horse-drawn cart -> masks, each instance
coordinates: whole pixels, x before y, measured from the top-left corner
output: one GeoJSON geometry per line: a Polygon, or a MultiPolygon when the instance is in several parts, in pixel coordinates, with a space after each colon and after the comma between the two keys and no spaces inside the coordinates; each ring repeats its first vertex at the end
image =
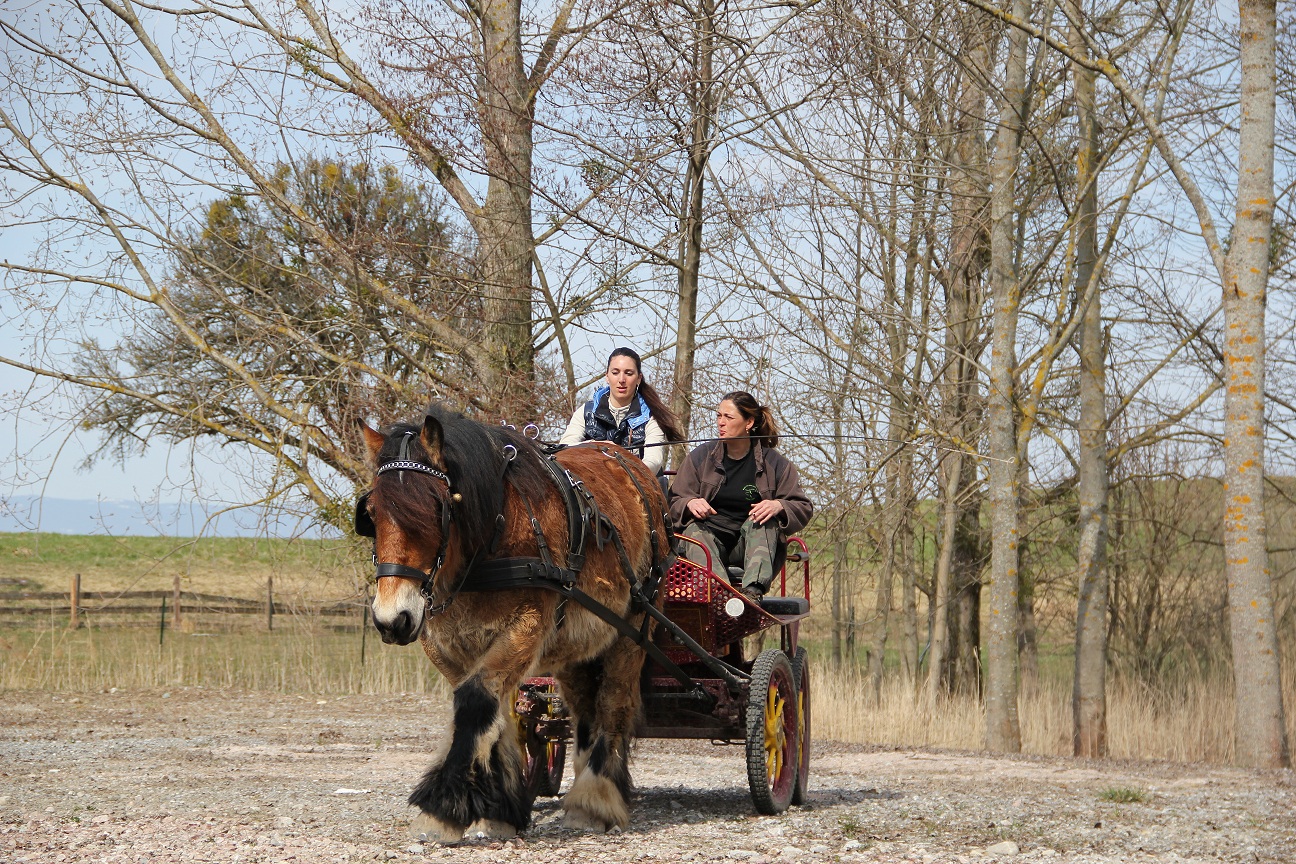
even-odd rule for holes
{"type": "Polygon", "coordinates": [[[775,814],[805,796],[809,745],[809,668],[798,643],[799,623],[808,614],[809,572],[805,545],[794,540],[788,560],[803,567],[803,596],[787,596],[785,565],[778,595],[753,603],[730,585],[727,573],[676,558],[675,534],[659,479],[627,450],[599,441],[549,453],[524,432],[481,424],[432,404],[421,423],[361,429],[375,469],[374,486],[356,501],[355,532],[372,539],[376,586],[371,617],[385,643],[403,645],[416,641],[454,688],[447,742],[407,799],[421,811],[421,833],[440,842],[458,842],[466,836],[509,837],[529,826],[534,795],[558,792],[568,742],[575,746],[577,774],[563,796],[564,826],[600,832],[629,825],[629,747],[633,734],[745,744],[751,790],[758,811],[775,814]],[[780,647],[758,652],[743,648],[748,637],[778,627],[780,647]],[[548,669],[553,679],[525,679],[534,669],[548,669]],[[624,638],[647,654],[624,650],[624,638]],[[520,741],[509,733],[513,716],[520,741]]]}
{"type": "MultiPolygon", "coordinates": [[[[687,684],[650,657],[643,681],[643,717],[635,733],[641,737],[706,740],[745,746],[748,781],[756,811],[773,815],[805,800],[809,769],[811,716],[810,672],[806,650],[799,645],[799,622],[809,614],[809,552],[801,538],[791,538],[777,596],[768,595],[757,606],[734,587],[728,577],[740,577],[742,572],[717,573],[708,553],[702,566],[681,557],[670,567],[660,587],[666,619],[656,629],[653,643],[670,662],[690,679],[687,684]],[[800,567],[803,582],[799,597],[787,593],[788,566],[800,567]],[[779,646],[753,651],[750,645],[766,641],[750,637],[778,628],[779,646]]],[[[527,781],[535,795],[558,795],[571,728],[557,686],[552,678],[530,678],[520,687],[516,707],[527,756],[527,781]]],[[[706,548],[686,537],[678,541],[706,548]]]]}

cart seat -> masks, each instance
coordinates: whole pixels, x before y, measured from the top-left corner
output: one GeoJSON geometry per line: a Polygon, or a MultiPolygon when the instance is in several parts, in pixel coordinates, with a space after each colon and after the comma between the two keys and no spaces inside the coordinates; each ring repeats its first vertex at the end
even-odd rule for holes
{"type": "Polygon", "coordinates": [[[760,605],[762,610],[774,615],[784,616],[809,614],[809,601],[802,597],[787,596],[783,597],[767,597],[762,598],[760,605]]]}
{"type": "MultiPolygon", "coordinates": [[[[761,608],[770,614],[787,616],[792,615],[804,615],[809,613],[809,602],[805,598],[795,597],[763,597],[760,603],[761,608]]],[[[731,583],[736,586],[741,585],[744,572],[744,568],[740,566],[728,566],[727,573],[731,583]]]]}

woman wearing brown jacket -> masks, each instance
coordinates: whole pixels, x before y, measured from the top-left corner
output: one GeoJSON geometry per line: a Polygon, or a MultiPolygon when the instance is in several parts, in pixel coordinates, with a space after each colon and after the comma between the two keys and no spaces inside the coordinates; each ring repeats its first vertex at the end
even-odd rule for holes
{"type": "MultiPolygon", "coordinates": [[[[745,391],[735,391],[724,396],[717,410],[718,440],[697,447],[682,464],[670,488],[670,512],[677,525],[683,526],[683,535],[705,544],[717,571],[723,573],[727,564],[743,566],[742,592],[756,603],[767,592],[783,558],[786,537],[802,529],[813,515],[813,506],[801,487],[796,467],[776,450],[778,431],[771,410],[745,391]]],[[[706,556],[695,544],[684,544],[686,558],[704,564],[706,556]]]]}

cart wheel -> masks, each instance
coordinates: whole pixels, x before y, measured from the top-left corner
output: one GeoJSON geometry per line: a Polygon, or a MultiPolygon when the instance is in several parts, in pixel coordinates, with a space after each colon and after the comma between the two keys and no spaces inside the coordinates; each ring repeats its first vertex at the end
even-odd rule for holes
{"type": "Polygon", "coordinates": [[[802,647],[798,647],[791,662],[792,675],[797,687],[798,741],[798,770],[791,801],[795,806],[805,803],[808,784],[811,745],[811,695],[810,672],[807,651],[802,647]]]}
{"type": "Polygon", "coordinates": [[[533,797],[546,796],[557,796],[562,782],[566,753],[566,742],[549,740],[542,737],[536,732],[534,724],[529,724],[526,733],[526,757],[525,774],[529,790],[533,797]]]}
{"type": "Polygon", "coordinates": [[[756,811],[766,815],[781,813],[789,806],[796,782],[798,733],[795,682],[788,658],[781,650],[771,649],[761,653],[753,664],[747,710],[746,756],[749,784],[756,811]]]}

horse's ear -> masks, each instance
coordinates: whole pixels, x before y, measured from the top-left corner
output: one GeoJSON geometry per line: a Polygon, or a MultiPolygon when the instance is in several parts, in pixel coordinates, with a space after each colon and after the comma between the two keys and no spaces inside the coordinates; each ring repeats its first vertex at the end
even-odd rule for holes
{"type": "Polygon", "coordinates": [[[359,421],[366,448],[371,460],[376,460],[378,455],[385,441],[384,436],[379,432],[371,428],[363,419],[359,421]]]}
{"type": "Polygon", "coordinates": [[[444,469],[445,465],[442,451],[444,438],[442,424],[433,416],[429,413],[425,418],[420,437],[420,442],[428,454],[429,460],[434,467],[444,469]]]}

